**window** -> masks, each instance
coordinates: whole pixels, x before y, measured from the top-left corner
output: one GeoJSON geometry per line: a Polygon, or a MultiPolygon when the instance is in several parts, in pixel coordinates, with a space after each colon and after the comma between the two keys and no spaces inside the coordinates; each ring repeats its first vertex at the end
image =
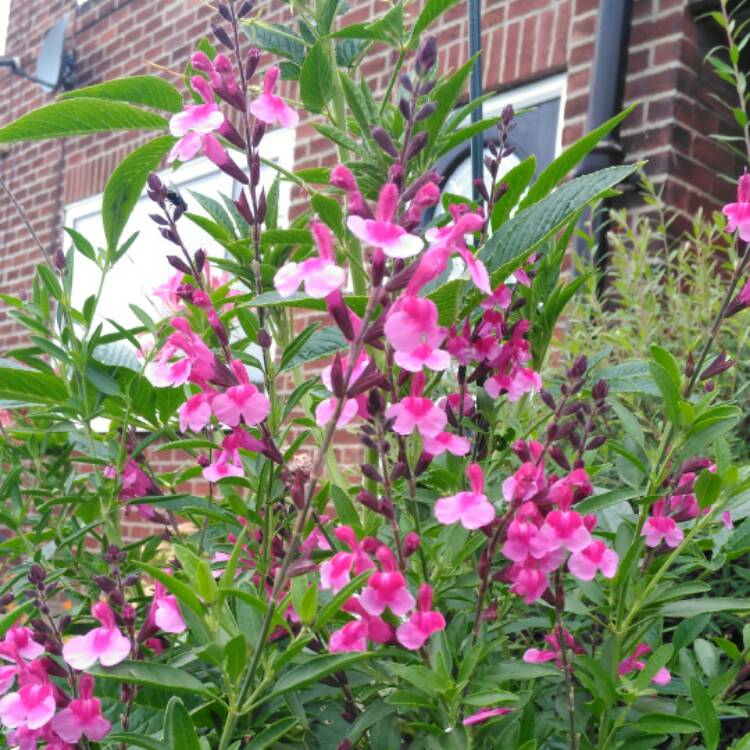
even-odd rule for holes
{"type": "MultiPolygon", "coordinates": [[[[108,317],[125,326],[138,326],[138,320],[129,306],[135,303],[151,314],[157,312],[152,294],[153,289],[166,281],[174,272],[165,259],[167,255],[179,254],[178,249],[162,238],[157,227],[149,217],[155,206],[144,193],[137,203],[123,235],[125,239],[138,230],[138,239],[107,275],[95,323],[103,322],[105,330],[112,330],[108,317]]],[[[175,173],[170,168],[160,174],[165,183],[174,185],[183,193],[191,212],[206,215],[188,191],[192,190],[219,200],[219,194],[231,195],[234,182],[204,157],[183,164],[175,173]]],[[[101,218],[102,196],[98,195],[67,206],[65,214],[65,225],[81,233],[96,247],[104,246],[105,242],[101,218]]],[[[75,280],[72,302],[80,309],[85,299],[97,290],[100,280],[100,271],[93,262],[78,254],[75,258],[75,280]]],[[[278,130],[267,134],[263,141],[264,157],[287,169],[293,167],[294,131],[278,130]]],[[[225,256],[224,249],[189,219],[181,219],[180,232],[187,247],[193,250],[204,247],[210,255],[225,256]]],[[[279,214],[282,223],[288,216],[291,196],[289,182],[281,182],[279,214]]],[[[263,167],[261,180],[267,191],[277,173],[271,167],[263,167]]],[[[241,163],[240,154],[233,154],[237,163],[241,163]]]]}
{"type": "MultiPolygon", "coordinates": [[[[516,88],[500,94],[486,101],[483,106],[484,119],[499,117],[506,106],[511,103],[516,111],[531,109],[518,117],[516,127],[511,134],[510,143],[516,147],[515,153],[503,160],[501,175],[533,153],[537,160],[537,174],[560,154],[561,148],[565,86],[565,75],[557,75],[529,85],[516,88]]],[[[469,142],[465,143],[448,153],[437,165],[438,170],[445,178],[443,185],[444,192],[471,197],[472,193],[472,174],[469,142]]],[[[484,133],[485,144],[495,137],[494,127],[484,133]]]]}
{"type": "Polygon", "coordinates": [[[11,0],[0,0],[0,55],[5,55],[6,47],[10,10],[10,4],[11,0]]]}

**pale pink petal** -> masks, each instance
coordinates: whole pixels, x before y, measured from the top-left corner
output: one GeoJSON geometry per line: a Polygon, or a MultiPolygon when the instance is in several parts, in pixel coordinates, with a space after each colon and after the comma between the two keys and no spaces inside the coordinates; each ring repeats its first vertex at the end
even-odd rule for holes
{"type": "Polygon", "coordinates": [[[460,494],[438,499],[435,504],[434,511],[436,517],[439,522],[448,525],[456,522],[461,518],[460,499],[460,494]]]}
{"type": "Polygon", "coordinates": [[[301,265],[293,262],[289,262],[280,268],[274,276],[274,285],[279,294],[284,298],[292,296],[298,289],[304,278],[304,271],[301,265]]]}

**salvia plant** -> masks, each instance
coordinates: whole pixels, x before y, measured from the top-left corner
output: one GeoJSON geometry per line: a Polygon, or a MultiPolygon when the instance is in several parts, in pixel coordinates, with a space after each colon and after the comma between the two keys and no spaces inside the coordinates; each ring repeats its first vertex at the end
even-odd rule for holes
{"type": "Polygon", "coordinates": [[[750,599],[716,595],[711,585],[723,567],[750,550],[749,471],[735,462],[728,441],[743,412],[717,388],[733,361],[714,347],[725,322],[749,307],[750,175],[740,177],[737,201],[725,208],[724,284],[708,324],[689,351],[652,346],[644,360],[606,365],[592,351],[570,355],[562,339],[549,366],[545,356],[567,303],[587,279],[560,276],[567,246],[582,213],[640,167],[628,164],[565,180],[587,153],[627,115],[626,111],[573,145],[538,174],[533,156],[505,172],[515,112],[463,126],[480,101],[461,105],[473,61],[439,76],[438,45],[428,28],[456,0],[428,0],[411,24],[399,1],[373,22],[344,26],[336,0],[293,3],[294,23],[274,27],[249,1],[220,3],[211,38],[199,41],[177,86],[153,75],[122,79],[70,92],[0,130],[0,143],[113,130],[157,131],[112,173],[103,197],[104,248],[68,228],[68,251],[42,245],[8,186],[1,184],[43,258],[29,295],[1,297],[28,338],[0,362],[3,561],[0,589],[0,723],[7,748],[289,749],[640,748],[749,748],[750,599]],[[168,254],[159,320],[134,303],[137,328],[97,316],[105,278],[141,239],[123,236],[130,215],[144,188],[168,254]],[[338,151],[335,165],[292,172],[264,161],[262,142],[272,127],[295,127],[302,107],[338,151]],[[441,194],[435,160],[478,132],[493,132],[475,199],[441,194]],[[159,167],[165,159],[176,168],[201,154],[235,180],[234,196],[182,195],[159,167]],[[358,68],[376,46],[393,48],[395,61],[383,98],[377,100],[358,68]],[[103,283],[74,306],[75,268],[83,257],[99,267],[103,283]],[[292,182],[305,203],[289,225],[279,219],[280,185],[292,182]],[[360,466],[340,465],[335,449],[349,432],[362,448],[360,466]],[[193,222],[227,252],[213,256],[183,239],[193,222]],[[649,403],[650,424],[627,408],[635,380],[649,403]],[[130,514],[149,521],[152,535],[132,540],[122,530],[130,514]],[[280,79],[297,81],[298,102],[283,96],[280,79]],[[260,178],[268,167],[279,173],[269,188],[260,178]],[[163,453],[182,457],[165,469],[163,453]]]}

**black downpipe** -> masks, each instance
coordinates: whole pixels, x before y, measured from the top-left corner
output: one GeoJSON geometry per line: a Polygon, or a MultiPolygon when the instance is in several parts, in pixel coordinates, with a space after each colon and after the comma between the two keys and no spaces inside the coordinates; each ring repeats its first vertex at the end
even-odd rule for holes
{"type": "MultiPolygon", "coordinates": [[[[622,110],[627,68],[632,11],[632,0],[600,0],[587,122],[587,133],[600,126],[622,110]]],[[[581,165],[578,174],[582,175],[623,163],[624,152],[619,139],[619,127],[594,148],[581,165]]],[[[592,229],[594,241],[594,262],[601,270],[606,266],[608,253],[606,238],[606,227],[612,200],[603,200],[592,218],[592,229]]],[[[579,237],[576,241],[576,249],[579,254],[589,258],[589,248],[585,239],[579,237]]]]}
{"type": "MultiPolygon", "coordinates": [[[[468,6],[469,18],[469,51],[470,57],[481,52],[481,0],[469,0],[468,6]]],[[[484,172],[484,136],[482,132],[473,136],[471,142],[472,182],[474,199],[479,200],[480,196],[476,185],[476,181],[483,178],[484,172]]],[[[481,53],[477,58],[472,68],[470,83],[470,100],[474,101],[482,96],[482,58],[481,53]]],[[[472,123],[480,122],[483,116],[481,104],[471,114],[472,123]]]]}

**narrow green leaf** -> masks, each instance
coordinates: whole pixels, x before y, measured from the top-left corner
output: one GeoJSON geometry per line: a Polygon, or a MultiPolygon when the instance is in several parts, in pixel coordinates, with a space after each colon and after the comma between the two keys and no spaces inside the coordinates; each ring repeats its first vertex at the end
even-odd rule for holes
{"type": "Polygon", "coordinates": [[[665,617],[681,618],[687,618],[702,614],[724,611],[735,612],[746,612],[750,610],[750,599],[730,598],[716,597],[718,598],[704,598],[692,599],[668,604],[661,609],[660,614],[665,617]]]}
{"type": "Polygon", "coordinates": [[[116,249],[126,225],[146,183],[149,173],[156,169],[176,140],[171,136],[164,136],[148,142],[131,153],[122,161],[112,174],[105,187],[102,206],[102,218],[109,251],[113,253],[116,249]]]}
{"type": "Polygon", "coordinates": [[[59,98],[65,100],[84,98],[92,98],[116,101],[148,106],[174,113],[181,112],[183,105],[183,100],[179,91],[167,81],[156,76],[145,75],[122,78],[62,93],[59,98]]]}
{"type": "Polygon", "coordinates": [[[167,706],[164,723],[164,739],[168,746],[182,750],[201,750],[199,741],[192,722],[190,715],[181,699],[175,696],[170,699],[167,706]]]}
{"type": "Polygon", "coordinates": [[[31,111],[0,130],[0,143],[50,139],[62,137],[120,130],[166,130],[168,123],[162,116],[142,110],[125,103],[91,98],[81,98],[58,101],[31,111]]]}
{"type": "Polygon", "coordinates": [[[680,420],[680,393],[669,372],[656,361],[652,361],[648,363],[649,365],[649,371],[661,394],[663,401],[667,417],[673,424],[678,425],[680,420]]]}
{"type": "Polygon", "coordinates": [[[720,735],[720,725],[715,706],[714,706],[708,693],[701,683],[697,678],[690,679],[690,693],[694,709],[697,717],[702,727],[702,732],[706,750],[715,750],[718,746],[720,735]]]}
{"type": "Polygon", "coordinates": [[[208,685],[184,670],[164,664],[149,662],[124,661],[115,666],[107,668],[103,667],[98,664],[86,670],[97,678],[148,686],[169,692],[194,694],[207,696],[211,695],[208,685]]]}
{"type": "Polygon", "coordinates": [[[262,730],[259,734],[256,735],[247,747],[247,750],[265,750],[270,747],[278,740],[284,737],[299,721],[295,718],[286,718],[278,721],[262,730]]]}
{"type": "Polygon", "coordinates": [[[344,670],[374,655],[369,653],[342,653],[340,654],[328,654],[312,656],[304,663],[283,674],[276,682],[271,692],[265,696],[263,700],[268,700],[292,691],[297,691],[317,682],[335,672],[344,670]]]}
{"type": "Polygon", "coordinates": [[[448,10],[459,2],[459,0],[427,0],[415,23],[410,36],[409,47],[412,48],[418,44],[424,31],[430,27],[432,23],[448,10]]]}
{"type": "Polygon", "coordinates": [[[491,219],[493,231],[506,222],[533,178],[536,171],[536,158],[532,154],[514,167],[502,177],[502,182],[508,185],[507,191],[494,206],[491,219]]]}
{"type": "Polygon", "coordinates": [[[668,714],[658,714],[654,713],[643,716],[631,725],[637,730],[650,734],[693,734],[701,731],[701,725],[695,720],[680,716],[668,714]]]}

